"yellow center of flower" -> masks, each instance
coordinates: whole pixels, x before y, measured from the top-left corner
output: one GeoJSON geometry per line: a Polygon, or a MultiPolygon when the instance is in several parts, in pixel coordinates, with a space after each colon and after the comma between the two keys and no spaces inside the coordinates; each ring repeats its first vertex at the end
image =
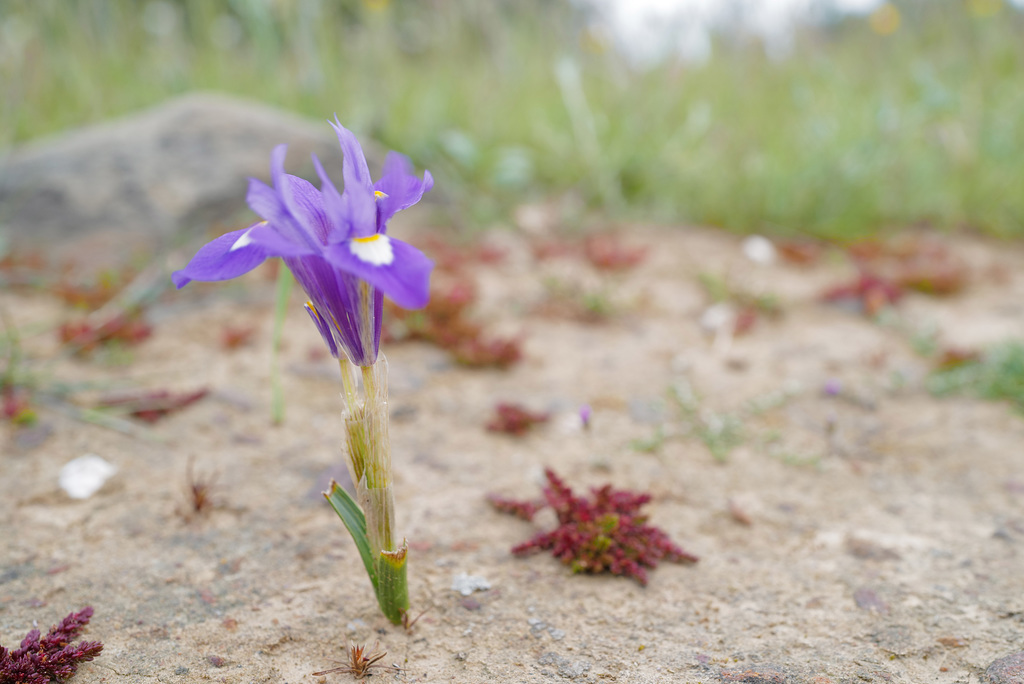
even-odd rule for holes
{"type": "Polygon", "coordinates": [[[387,198],[388,196],[387,194],[382,191],[378,190],[374,191],[375,198],[379,200],[380,199],[387,198]]]}

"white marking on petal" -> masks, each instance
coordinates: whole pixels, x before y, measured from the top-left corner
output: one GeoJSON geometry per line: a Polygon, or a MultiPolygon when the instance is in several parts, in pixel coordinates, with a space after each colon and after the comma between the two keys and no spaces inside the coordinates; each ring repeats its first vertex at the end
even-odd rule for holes
{"type": "Polygon", "coordinates": [[[378,234],[365,238],[353,238],[350,243],[350,252],[361,261],[376,266],[387,266],[393,262],[394,254],[390,239],[387,235],[378,234]]]}
{"type": "Polygon", "coordinates": [[[253,229],[254,228],[250,228],[238,238],[229,250],[229,253],[249,245],[252,241],[252,237],[251,239],[250,234],[253,229]]]}

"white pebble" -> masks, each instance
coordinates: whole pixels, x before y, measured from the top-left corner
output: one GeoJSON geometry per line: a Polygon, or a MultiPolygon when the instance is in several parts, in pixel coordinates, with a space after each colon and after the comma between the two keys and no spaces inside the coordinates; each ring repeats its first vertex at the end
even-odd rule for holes
{"type": "Polygon", "coordinates": [[[98,456],[90,453],[70,461],[61,469],[59,477],[59,486],[73,499],[84,499],[88,498],[97,492],[109,478],[117,472],[117,467],[98,456]]]}
{"type": "Polygon", "coordinates": [[[491,584],[486,578],[478,576],[471,576],[465,573],[460,573],[453,578],[451,590],[459,593],[464,596],[469,596],[475,591],[481,591],[491,589],[491,584]]]}
{"type": "Polygon", "coordinates": [[[775,262],[776,258],[776,250],[773,244],[769,239],[759,235],[752,235],[743,240],[742,245],[742,250],[745,256],[752,262],[763,265],[769,265],[775,262]]]}

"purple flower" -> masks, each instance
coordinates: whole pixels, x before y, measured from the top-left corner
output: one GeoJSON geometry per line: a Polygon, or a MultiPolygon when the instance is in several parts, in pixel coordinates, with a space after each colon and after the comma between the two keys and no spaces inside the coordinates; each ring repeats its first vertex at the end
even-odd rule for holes
{"type": "Polygon", "coordinates": [[[286,145],[275,147],[271,159],[272,187],[251,178],[246,202],[263,220],[247,228],[227,233],[202,247],[185,268],[171,274],[178,289],[193,280],[206,281],[227,280],[246,273],[271,257],[282,257],[310,298],[305,307],[335,358],[344,353],[355,365],[370,366],[376,361],[379,349],[383,295],[406,309],[423,308],[429,298],[429,275],[434,264],[413,246],[386,235],[387,221],[396,213],[417,203],[434,184],[430,173],[415,177],[409,159],[392,151],[386,156],[381,179],[372,184],[365,157],[356,137],[336,120],[332,123],[344,153],[342,172],[345,190],[339,194],[315,154],[312,159],[322,185],[319,191],[307,181],[284,172],[286,145]]]}

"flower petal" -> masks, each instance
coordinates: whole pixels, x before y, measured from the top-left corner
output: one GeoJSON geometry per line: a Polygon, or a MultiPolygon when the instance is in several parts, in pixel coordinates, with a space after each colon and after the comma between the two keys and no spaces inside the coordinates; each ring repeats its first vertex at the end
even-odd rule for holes
{"type": "Polygon", "coordinates": [[[394,214],[419,202],[423,194],[432,188],[433,180],[429,172],[425,172],[423,180],[413,174],[413,166],[408,158],[396,152],[389,152],[385,159],[382,176],[374,186],[375,190],[384,194],[377,199],[377,232],[385,232],[387,222],[394,214]]]}
{"type": "Polygon", "coordinates": [[[335,122],[329,122],[336,132],[344,154],[343,169],[344,191],[342,197],[345,215],[349,217],[352,234],[363,238],[376,233],[376,201],[373,187],[364,153],[356,137],[339,123],[336,116],[335,122]]]}
{"type": "Polygon", "coordinates": [[[424,307],[429,299],[429,276],[434,264],[421,252],[407,243],[384,235],[375,235],[369,238],[352,239],[328,248],[325,256],[338,268],[370,284],[403,308],[416,309],[424,307]]]}
{"type": "Polygon", "coordinates": [[[287,246],[291,246],[267,226],[263,221],[248,228],[229,232],[204,245],[184,268],[172,273],[172,280],[179,289],[192,280],[207,281],[217,281],[230,279],[241,275],[255,268],[270,256],[274,256],[279,243],[284,242],[287,246]]]}
{"type": "MultiPolygon", "coordinates": [[[[319,251],[322,245],[312,227],[325,221],[321,210],[317,219],[315,209],[299,198],[292,202],[301,208],[297,210],[311,227],[303,227],[284,204],[280,192],[272,188],[255,178],[250,178],[246,201],[252,210],[269,223],[282,239],[292,244],[294,253],[306,253],[319,251]]],[[[295,191],[294,184],[290,179],[296,177],[280,174],[277,181],[295,191]]],[[[299,188],[300,198],[304,191],[299,188]]],[[[316,188],[310,187],[314,193],[316,188]]]]}
{"type": "Polygon", "coordinates": [[[373,330],[366,330],[360,308],[360,283],[356,277],[340,269],[320,255],[307,255],[294,258],[286,258],[285,262],[314,305],[316,310],[333,333],[338,348],[343,349],[350,360],[358,365],[369,365],[374,362],[378,348],[374,342],[373,330]]]}
{"type": "Polygon", "coordinates": [[[351,218],[346,214],[347,206],[342,197],[327,174],[317,156],[313,153],[312,160],[316,171],[321,181],[321,193],[325,212],[328,222],[333,228],[328,237],[329,243],[339,242],[349,237],[351,233],[351,218]]]}
{"type": "Polygon", "coordinates": [[[334,358],[338,358],[339,354],[338,347],[335,341],[334,336],[328,323],[320,314],[312,303],[308,301],[305,305],[305,309],[310,316],[328,347],[331,354],[334,358]]]}
{"type": "Polygon", "coordinates": [[[289,186],[291,202],[288,208],[290,213],[305,230],[313,235],[321,244],[326,245],[331,231],[325,211],[324,201],[322,195],[311,183],[299,177],[286,174],[282,180],[289,186]]]}

